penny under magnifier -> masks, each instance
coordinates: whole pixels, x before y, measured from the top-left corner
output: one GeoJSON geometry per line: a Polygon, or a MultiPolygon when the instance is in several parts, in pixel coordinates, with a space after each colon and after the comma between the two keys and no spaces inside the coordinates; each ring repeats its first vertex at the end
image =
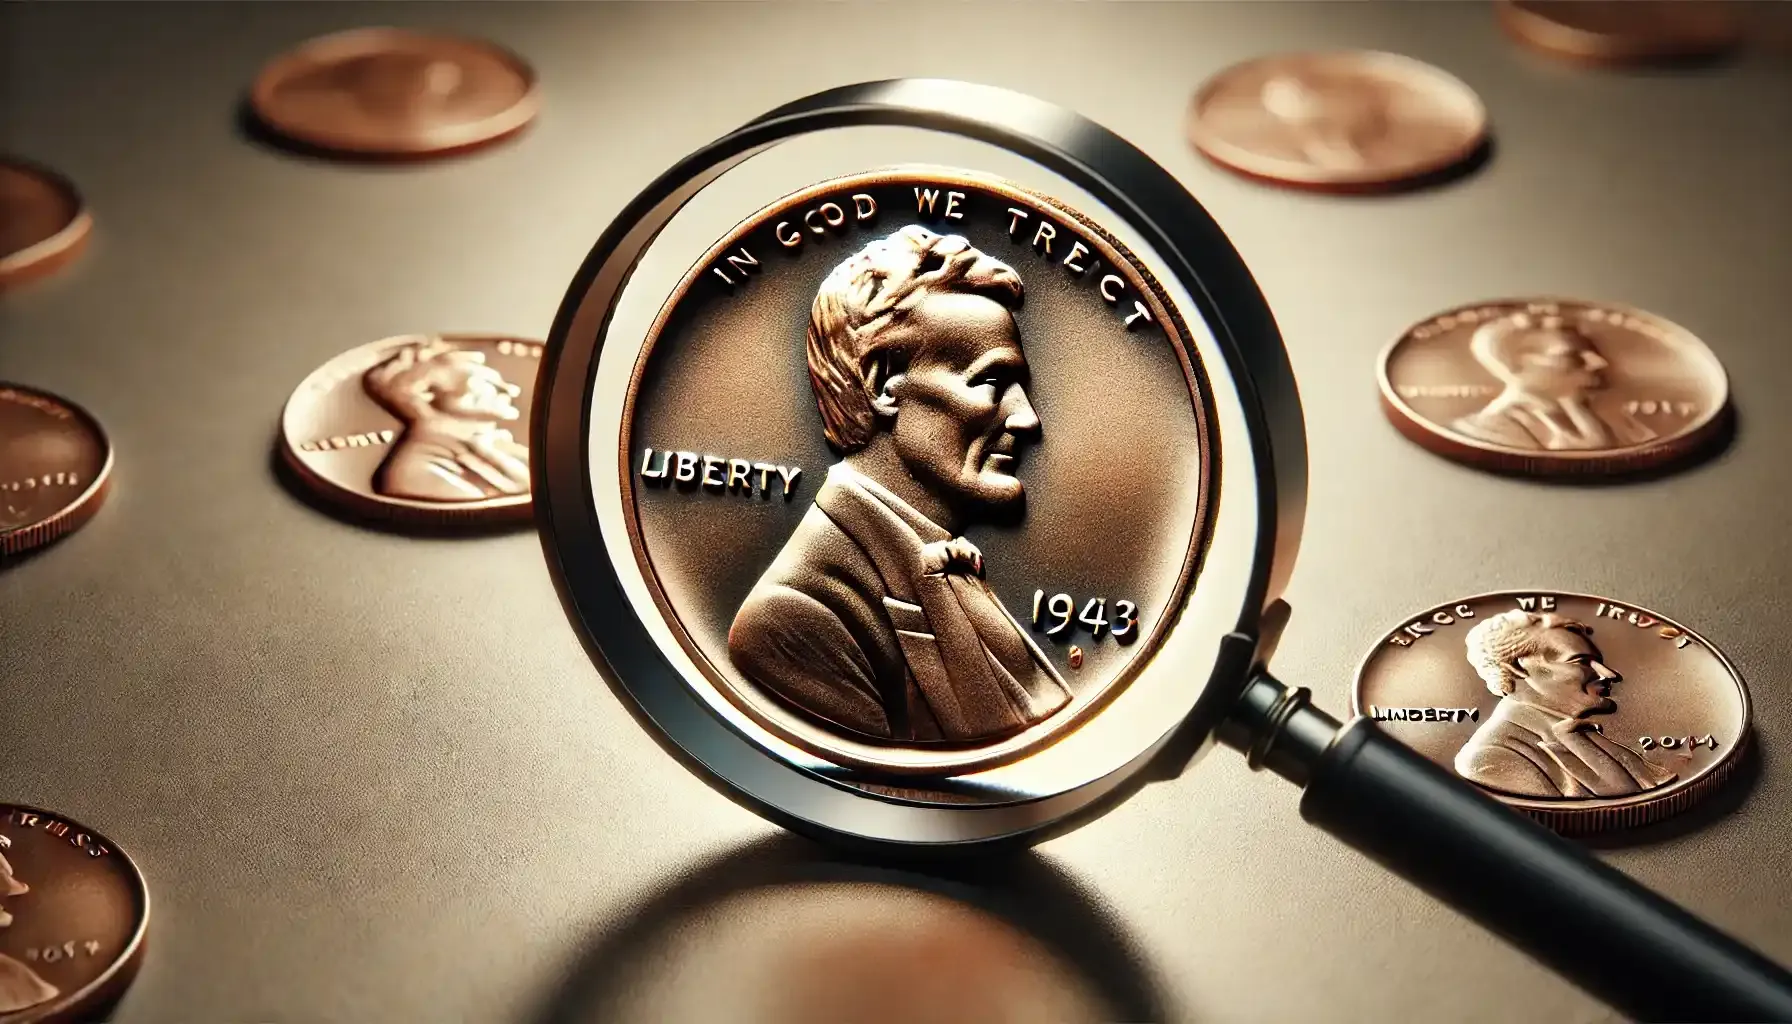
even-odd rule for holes
{"type": "Polygon", "coordinates": [[[1217,744],[1302,787],[1301,814],[1635,1018],[1792,1019],[1792,974],[1413,753],[1362,718],[1342,724],[1272,676],[1267,664],[1289,609],[1278,597],[1296,553],[1306,494],[1305,429],[1288,358],[1262,295],[1228,238],[1171,175],[1122,139],[1076,114],[1014,92],[953,82],[900,80],[833,89],[776,109],[685,159],[632,201],[597,242],[558,313],[538,383],[531,453],[543,546],[570,618],[604,678],[665,747],[723,794],[797,833],[884,854],[964,854],[1037,842],[1090,821],[1148,782],[1174,779],[1217,744]],[[970,167],[886,166],[813,182],[738,217],[663,295],[647,329],[618,328],[617,307],[664,227],[727,171],[783,142],[834,130],[880,126],[928,130],[1008,150],[1094,198],[1090,209],[970,167]]]}

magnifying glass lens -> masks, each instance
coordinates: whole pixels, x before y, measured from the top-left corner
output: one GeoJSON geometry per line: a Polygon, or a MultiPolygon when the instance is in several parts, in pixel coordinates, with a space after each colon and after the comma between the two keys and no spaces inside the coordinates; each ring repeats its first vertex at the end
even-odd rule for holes
{"type": "Polygon", "coordinates": [[[936,784],[1014,763],[1055,742],[1125,693],[1158,648],[1201,564],[1214,482],[1209,388],[1182,316],[1152,275],[1104,230],[1055,201],[986,176],[940,168],[909,168],[838,178],[775,201],[739,225],[698,260],[666,302],[635,362],[615,459],[631,556],[697,675],[691,682],[715,710],[843,778],[875,779],[913,799],[961,799],[936,784]]]}

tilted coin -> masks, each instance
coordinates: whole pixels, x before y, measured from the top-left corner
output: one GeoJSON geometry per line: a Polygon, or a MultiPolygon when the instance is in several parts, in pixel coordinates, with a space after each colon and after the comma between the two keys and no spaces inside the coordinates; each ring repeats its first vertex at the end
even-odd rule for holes
{"type": "Polygon", "coordinates": [[[1742,39],[1742,24],[1734,5],[1724,0],[1496,0],[1499,22],[1510,36],[1540,51],[1586,63],[1617,65],[1715,56],[1737,45],[1742,39]]]}
{"type": "Polygon", "coordinates": [[[148,893],[136,865],[109,840],[86,827],[49,812],[17,805],[0,804],[0,1024],[46,1024],[84,1020],[117,998],[135,975],[141,956],[149,911],[148,893]]]}
{"type": "Polygon", "coordinates": [[[1383,411],[1404,436],[1444,456],[1481,466],[1540,475],[1621,473],[1656,468],[1697,453],[1723,433],[1728,411],[1728,379],[1716,356],[1693,334],[1655,315],[1618,305],[1552,298],[1498,299],[1452,309],[1412,326],[1381,352],[1378,369],[1383,411]]]}
{"type": "Polygon", "coordinates": [[[251,106],[267,127],[301,143],[344,153],[390,157],[444,155],[495,142],[523,129],[537,114],[541,103],[533,70],[518,56],[482,40],[388,28],[367,28],[315,38],[268,63],[251,88],[251,106]]]}
{"type": "Polygon", "coordinates": [[[1051,743],[1127,686],[1169,625],[1204,551],[1212,478],[1209,394],[1180,319],[1153,277],[1112,237],[1063,205],[997,180],[938,168],[905,168],[830,180],[775,202],[736,228],[692,269],[661,311],[636,364],[616,452],[630,543],[649,589],[718,706],[833,764],[936,778],[1002,764],[1051,743]]]}
{"type": "Polygon", "coordinates": [[[47,544],[81,526],[98,510],[106,495],[113,458],[111,446],[100,424],[85,410],[60,397],[19,385],[0,382],[0,558],[47,544]]]}
{"type": "Polygon", "coordinates": [[[1561,832],[1580,833],[1639,825],[1685,810],[1730,776],[1750,738],[1750,701],[1741,676],[1706,638],[1661,614],[1611,599],[1554,591],[1511,591],[1468,598],[1422,612],[1389,633],[1366,657],[1357,674],[1352,711],[1367,716],[1425,756],[1561,832]]]}
{"type": "Polygon", "coordinates": [[[336,357],[307,377],[289,399],[282,418],[281,455],[300,478],[321,495],[362,515],[427,523],[527,521],[532,513],[527,433],[542,343],[501,336],[465,335],[405,335],[366,344],[336,357]]]}
{"type": "Polygon", "coordinates": [[[50,273],[75,258],[85,246],[91,230],[91,218],[76,188],[66,178],[48,169],[15,158],[0,158],[0,290],[30,281],[50,273]]]}
{"type": "Polygon", "coordinates": [[[1214,162],[1247,176],[1293,186],[1340,191],[1366,190],[1400,185],[1440,173],[1473,157],[1485,143],[1488,119],[1480,100],[1468,86],[1442,70],[1404,56],[1370,51],[1344,51],[1328,53],[1297,53],[1255,59],[1227,68],[1202,85],[1192,100],[1187,129],[1191,144],[1214,162]]]}

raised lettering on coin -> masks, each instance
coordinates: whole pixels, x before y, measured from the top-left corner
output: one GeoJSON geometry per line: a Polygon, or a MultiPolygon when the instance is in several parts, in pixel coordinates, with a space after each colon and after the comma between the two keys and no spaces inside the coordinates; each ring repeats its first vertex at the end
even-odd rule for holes
{"type": "Polygon", "coordinates": [[[1750,703],[1741,678],[1721,653],[1686,628],[1629,604],[1569,593],[1508,592],[1467,599],[1417,617],[1433,626],[1418,639],[1401,626],[1373,650],[1358,672],[1352,710],[1376,719],[1390,733],[1489,793],[1564,832],[1585,832],[1637,825],[1679,812],[1728,778],[1749,738],[1750,703]]]}
{"type": "Polygon", "coordinates": [[[1714,355],[1690,332],[1650,314],[1613,305],[1547,298],[1488,301],[1447,311],[1412,327],[1382,351],[1378,371],[1384,413],[1402,434],[1439,454],[1484,467],[1538,475],[1617,474],[1655,468],[1698,454],[1720,437],[1727,417],[1727,377],[1714,355]]]}
{"type": "Polygon", "coordinates": [[[1191,578],[1205,535],[1209,468],[1206,393],[1181,323],[1154,280],[1114,241],[1075,212],[995,180],[932,169],[880,172],[825,183],[774,203],[715,245],[666,303],[637,364],[618,449],[632,542],[654,596],[699,669],[727,700],[777,735],[837,764],[937,776],[979,770],[1019,756],[1079,723],[1142,664],[1191,578]]]}

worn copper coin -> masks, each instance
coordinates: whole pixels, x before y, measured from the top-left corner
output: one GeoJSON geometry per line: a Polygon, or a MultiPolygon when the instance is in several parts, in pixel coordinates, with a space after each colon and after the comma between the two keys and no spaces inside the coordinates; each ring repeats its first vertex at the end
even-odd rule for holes
{"type": "Polygon", "coordinates": [[[531,485],[528,461],[528,425],[542,343],[501,336],[465,335],[405,335],[366,344],[336,357],[307,377],[290,398],[283,414],[280,450],[287,464],[317,493],[351,511],[368,516],[425,523],[528,521],[531,514],[531,485]]]}
{"type": "Polygon", "coordinates": [[[1372,51],[1286,54],[1255,59],[1227,68],[1202,85],[1192,100],[1187,126],[1190,143],[1214,162],[1247,176],[1293,186],[1340,192],[1384,188],[1428,178],[1471,159],[1484,144],[1488,120],[1480,100],[1467,85],[1442,70],[1404,56],[1372,51]]]}
{"type": "Polygon", "coordinates": [[[75,258],[85,246],[91,230],[92,219],[74,185],[57,172],[14,158],[0,158],[0,291],[49,274],[75,258]]]}
{"type": "Polygon", "coordinates": [[[1498,21],[1510,36],[1540,51],[1585,63],[1615,65],[1694,59],[1719,55],[1742,42],[1743,22],[1735,5],[1724,0],[1497,0],[1498,21]]]}
{"type": "Polygon", "coordinates": [[[1422,612],[1393,630],[1371,651],[1357,671],[1352,712],[1373,718],[1395,737],[1507,803],[1566,833],[1582,833],[1644,824],[1684,810],[1713,791],[1731,774],[1750,738],[1750,700],[1740,675],[1723,654],[1698,633],[1655,612],[1610,599],[1555,591],[1510,591],[1468,598],[1422,612]]]}
{"type": "Polygon", "coordinates": [[[1187,345],[1187,328],[1152,276],[1104,230],[1058,203],[994,179],[943,169],[907,168],[831,180],[778,200],[735,228],[693,267],[663,308],[636,362],[615,454],[632,548],[659,608],[701,676],[700,691],[777,738],[836,765],[936,778],[998,766],[1053,742],[1128,685],[1174,617],[1204,548],[1212,473],[1207,386],[1187,345]]]}
{"type": "Polygon", "coordinates": [[[61,816],[33,808],[0,803],[0,1024],[44,1024],[85,1020],[104,1009],[121,994],[137,970],[143,947],[150,903],[143,879],[133,862],[106,838],[61,816]]]}
{"type": "Polygon", "coordinates": [[[366,156],[413,157],[448,154],[495,142],[524,128],[538,114],[540,99],[533,70],[519,57],[483,40],[389,28],[366,28],[315,38],[274,59],[259,75],[251,91],[251,106],[264,125],[296,141],[323,149],[366,156]]]}
{"type": "Polygon", "coordinates": [[[1552,298],[1494,300],[1452,309],[1411,327],[1381,352],[1378,369],[1383,408],[1393,425],[1409,438],[1442,455],[1486,467],[1540,475],[1613,474],[1656,468],[1696,453],[1722,433],[1728,407],[1727,376],[1714,354],[1693,334],[1655,315],[1618,305],[1552,298]]]}
{"type": "Polygon", "coordinates": [[[85,410],[60,397],[18,385],[0,382],[0,558],[47,544],[81,526],[98,510],[106,495],[113,458],[111,446],[100,424],[85,410]]]}

